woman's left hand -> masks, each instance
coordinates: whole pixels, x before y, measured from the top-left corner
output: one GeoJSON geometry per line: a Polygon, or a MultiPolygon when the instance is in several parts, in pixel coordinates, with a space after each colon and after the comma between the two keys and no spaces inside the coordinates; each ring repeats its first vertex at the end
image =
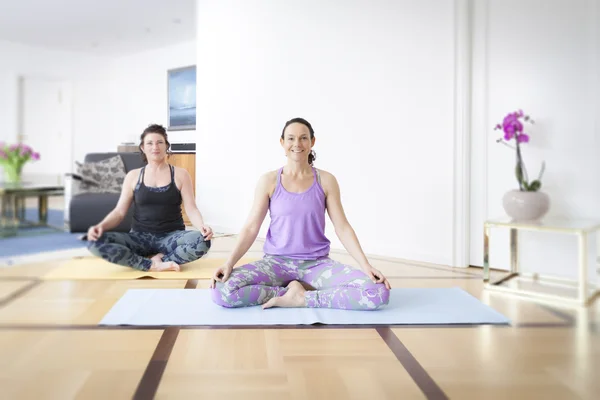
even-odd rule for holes
{"type": "Polygon", "coordinates": [[[204,226],[203,224],[199,229],[203,236],[205,241],[211,240],[212,236],[213,238],[213,233],[212,229],[208,226],[204,226]]]}
{"type": "Polygon", "coordinates": [[[368,276],[374,283],[383,283],[389,291],[391,288],[391,286],[389,282],[382,272],[381,272],[375,268],[369,265],[367,268],[364,268],[364,271],[368,276]]]}

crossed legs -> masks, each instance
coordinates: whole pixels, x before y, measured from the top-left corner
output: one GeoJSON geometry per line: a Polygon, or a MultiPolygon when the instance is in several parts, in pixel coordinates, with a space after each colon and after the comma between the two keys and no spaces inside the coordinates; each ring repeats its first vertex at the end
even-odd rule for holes
{"type": "Polygon", "coordinates": [[[179,265],[199,259],[207,253],[211,245],[211,241],[206,241],[199,231],[182,231],[184,230],[158,234],[147,232],[131,232],[127,233],[115,232],[106,232],[96,241],[89,242],[88,249],[93,254],[115,264],[126,266],[145,271],[152,270],[179,270],[179,265]],[[154,255],[151,259],[147,257],[154,255]]]}
{"type": "Polygon", "coordinates": [[[276,306],[282,306],[365,310],[374,310],[389,303],[389,291],[384,284],[373,283],[364,272],[328,258],[307,261],[295,260],[283,257],[266,256],[259,261],[234,268],[228,280],[224,283],[217,282],[217,286],[212,293],[214,302],[224,307],[236,307],[251,306],[263,304],[265,308],[276,306]],[[299,282],[307,283],[317,290],[307,292],[299,282]]]}

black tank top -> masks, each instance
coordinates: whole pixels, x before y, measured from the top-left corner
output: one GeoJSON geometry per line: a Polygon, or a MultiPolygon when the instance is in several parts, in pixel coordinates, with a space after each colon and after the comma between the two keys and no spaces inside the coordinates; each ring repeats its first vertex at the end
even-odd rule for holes
{"type": "Polygon", "coordinates": [[[166,186],[155,188],[149,188],[144,183],[144,177],[145,167],[142,168],[139,179],[134,191],[134,211],[131,231],[161,233],[181,230],[185,230],[181,209],[182,199],[180,191],[176,185],[174,177],[174,167],[169,165],[171,172],[171,182],[166,186]]]}

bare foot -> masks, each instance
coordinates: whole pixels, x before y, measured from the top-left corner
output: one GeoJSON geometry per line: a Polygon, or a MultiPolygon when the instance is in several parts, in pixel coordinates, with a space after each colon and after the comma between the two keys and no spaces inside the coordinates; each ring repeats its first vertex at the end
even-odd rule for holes
{"type": "Polygon", "coordinates": [[[302,284],[297,281],[292,281],[287,285],[288,291],[284,295],[280,297],[276,297],[272,298],[264,304],[262,308],[265,309],[273,307],[286,307],[290,308],[297,307],[306,307],[305,294],[306,291],[302,285],[302,284]]]}
{"type": "Polygon", "coordinates": [[[150,258],[150,260],[154,263],[158,263],[162,262],[162,257],[163,259],[164,255],[165,254],[159,253],[150,258]]]}
{"type": "Polygon", "coordinates": [[[170,271],[174,271],[179,272],[180,268],[178,264],[172,261],[164,262],[153,259],[153,263],[150,269],[150,271],[157,272],[170,271]]]}

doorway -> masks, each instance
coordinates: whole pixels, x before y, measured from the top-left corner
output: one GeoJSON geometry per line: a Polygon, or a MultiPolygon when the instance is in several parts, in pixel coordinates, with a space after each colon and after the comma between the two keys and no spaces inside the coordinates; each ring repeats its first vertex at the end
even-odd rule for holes
{"type": "Polygon", "coordinates": [[[72,118],[72,91],[70,82],[65,80],[46,77],[32,76],[20,76],[18,84],[18,94],[19,98],[18,115],[19,119],[18,128],[18,141],[31,147],[40,154],[40,161],[28,162],[23,169],[23,179],[43,179],[63,184],[64,174],[69,171],[73,161],[72,118]]]}

